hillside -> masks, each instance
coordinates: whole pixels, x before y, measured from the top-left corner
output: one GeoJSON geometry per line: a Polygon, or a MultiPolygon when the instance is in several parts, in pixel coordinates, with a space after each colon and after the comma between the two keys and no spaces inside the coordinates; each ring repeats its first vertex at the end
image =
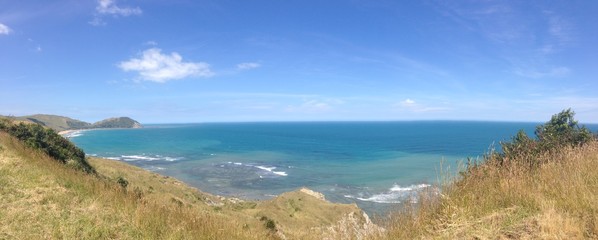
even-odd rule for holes
{"type": "Polygon", "coordinates": [[[58,132],[60,131],[76,129],[84,129],[88,128],[92,125],[86,122],[66,117],[54,115],[40,114],[33,115],[20,117],[16,119],[30,121],[53,129],[58,132]]]}
{"type": "Polygon", "coordinates": [[[502,152],[489,152],[481,162],[470,160],[461,170],[459,176],[444,176],[445,179],[456,179],[446,181],[439,192],[434,190],[421,194],[417,205],[407,207],[400,211],[394,213],[386,225],[388,230],[385,239],[598,239],[598,170],[598,141],[586,128],[578,126],[573,117],[574,113],[569,109],[553,116],[546,124],[537,127],[535,138],[529,137],[521,130],[511,141],[501,143],[502,152]]]}
{"type": "MultiPolygon", "coordinates": [[[[29,123],[19,123],[3,119],[4,128],[0,128],[0,239],[39,239],[43,238],[90,239],[252,239],[340,239],[362,238],[383,230],[371,223],[366,215],[354,204],[335,204],[325,201],[319,194],[305,189],[283,194],[269,201],[248,201],[211,195],[190,187],[173,178],[150,172],[121,162],[97,158],[88,158],[84,160],[91,165],[93,171],[85,171],[48,155],[42,145],[25,143],[3,129],[16,125],[23,125],[23,129],[38,128],[29,123]]],[[[57,136],[53,131],[46,131],[50,137],[33,134],[25,134],[41,139],[54,139],[46,145],[50,146],[57,136]]],[[[28,131],[19,129],[19,134],[28,131]]]]}
{"type": "Polygon", "coordinates": [[[14,118],[16,119],[36,123],[49,128],[53,129],[58,132],[69,130],[94,129],[95,128],[141,128],[142,126],[140,123],[128,117],[110,118],[93,123],[89,123],[67,117],[54,115],[40,114],[27,116],[19,117],[14,118]]]}
{"type": "Polygon", "coordinates": [[[141,128],[142,126],[140,123],[130,118],[126,117],[120,117],[118,118],[111,118],[100,121],[93,124],[91,124],[91,128],[141,128]]]}

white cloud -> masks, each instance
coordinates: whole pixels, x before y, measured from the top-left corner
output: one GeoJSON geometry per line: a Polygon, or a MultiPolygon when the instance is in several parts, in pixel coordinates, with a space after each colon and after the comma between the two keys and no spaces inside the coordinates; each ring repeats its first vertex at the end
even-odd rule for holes
{"type": "Polygon", "coordinates": [[[253,69],[261,67],[262,66],[258,63],[252,62],[245,62],[247,63],[243,63],[237,64],[237,69],[240,70],[246,70],[253,69]]]}
{"type": "Polygon", "coordinates": [[[98,17],[94,17],[94,19],[88,22],[90,24],[94,26],[105,26],[106,24],[106,22],[102,20],[102,19],[98,17]]]}
{"type": "Polygon", "coordinates": [[[337,99],[312,99],[310,100],[304,100],[302,104],[296,105],[291,105],[287,106],[285,110],[286,112],[303,113],[319,113],[328,112],[334,109],[335,106],[340,105],[344,103],[344,101],[337,99]]]}
{"type": "Polygon", "coordinates": [[[133,8],[131,7],[121,7],[117,6],[114,0],[98,0],[98,6],[96,7],[96,11],[100,14],[119,16],[123,16],[138,15],[142,14],[142,10],[138,7],[133,8]]]}
{"type": "Polygon", "coordinates": [[[12,31],[9,27],[1,23],[0,24],[0,35],[7,35],[11,33],[12,31]]]}
{"type": "Polygon", "coordinates": [[[400,109],[407,110],[413,112],[421,113],[426,112],[437,112],[450,110],[450,108],[444,107],[432,107],[417,103],[413,100],[409,98],[408,98],[394,105],[400,109]]]}
{"type": "Polygon", "coordinates": [[[401,102],[402,105],[409,106],[414,105],[416,102],[413,100],[408,98],[408,99],[405,100],[401,102]]]}
{"type": "Polygon", "coordinates": [[[153,41],[148,41],[144,44],[150,46],[156,46],[159,44],[157,42],[153,41]]]}
{"type": "Polygon", "coordinates": [[[209,77],[215,75],[210,69],[209,64],[202,62],[184,62],[182,58],[178,53],[174,52],[170,54],[162,54],[161,49],[155,48],[151,48],[144,51],[139,58],[133,58],[127,61],[122,62],[117,66],[125,71],[137,71],[142,80],[144,80],[162,83],[172,80],[194,76],[203,77],[209,77]]]}
{"type": "Polygon", "coordinates": [[[123,7],[117,6],[115,0],[97,0],[98,5],[96,7],[96,12],[94,18],[88,23],[94,26],[102,26],[106,25],[106,23],[101,16],[108,15],[116,17],[121,16],[125,17],[133,15],[142,15],[142,10],[138,7],[123,7]]]}

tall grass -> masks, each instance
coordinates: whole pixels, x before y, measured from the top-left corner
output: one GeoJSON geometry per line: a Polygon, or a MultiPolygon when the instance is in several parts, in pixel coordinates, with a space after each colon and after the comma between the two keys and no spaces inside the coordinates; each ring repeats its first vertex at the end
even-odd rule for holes
{"type": "Polygon", "coordinates": [[[573,239],[598,238],[598,142],[593,140],[580,147],[565,146],[533,156],[519,156],[523,159],[510,159],[508,164],[498,155],[490,155],[486,162],[468,167],[457,181],[444,184],[440,193],[430,192],[422,193],[418,205],[405,208],[401,211],[394,213],[386,226],[388,230],[386,239],[421,239],[436,238],[440,239],[473,238],[483,239],[492,238],[573,239]],[[530,169],[528,162],[530,158],[543,163],[534,169],[530,169]]]}
{"type": "Polygon", "coordinates": [[[63,164],[52,159],[44,152],[24,146],[21,142],[5,133],[0,132],[0,196],[0,238],[33,239],[49,238],[68,239],[266,239],[274,238],[266,228],[250,227],[244,224],[244,219],[222,215],[196,204],[182,204],[169,198],[149,198],[132,189],[125,189],[111,178],[87,173],[71,168],[65,168],[63,164]]]}

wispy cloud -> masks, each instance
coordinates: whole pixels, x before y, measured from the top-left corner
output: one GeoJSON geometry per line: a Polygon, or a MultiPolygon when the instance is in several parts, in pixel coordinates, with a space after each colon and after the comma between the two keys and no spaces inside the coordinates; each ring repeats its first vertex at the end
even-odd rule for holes
{"type": "Polygon", "coordinates": [[[0,35],[7,35],[11,33],[12,31],[9,27],[1,23],[0,24],[0,35]]]}
{"type": "Polygon", "coordinates": [[[336,106],[344,103],[344,101],[337,99],[310,99],[308,100],[304,100],[301,104],[297,105],[290,105],[285,108],[285,112],[300,113],[317,113],[328,112],[332,110],[336,106]]]}
{"type": "Polygon", "coordinates": [[[533,78],[537,79],[537,78],[558,77],[562,77],[566,76],[570,73],[570,69],[566,67],[554,67],[544,71],[540,71],[532,69],[519,69],[515,71],[516,74],[524,77],[533,78]]]}
{"type": "Polygon", "coordinates": [[[138,7],[122,7],[117,5],[115,0],[97,0],[96,12],[94,18],[89,22],[91,25],[98,26],[106,25],[106,22],[102,18],[102,16],[125,17],[135,15],[141,15],[143,11],[138,7]]]}
{"type": "Polygon", "coordinates": [[[420,113],[427,112],[437,112],[450,110],[450,108],[444,107],[433,107],[418,103],[414,100],[408,98],[396,104],[395,103],[395,107],[401,110],[407,110],[407,111],[420,113]]]}
{"type": "Polygon", "coordinates": [[[138,15],[142,14],[142,10],[138,7],[121,7],[117,6],[114,0],[98,0],[98,5],[96,8],[97,12],[101,14],[113,15],[122,16],[138,15]]]}
{"type": "Polygon", "coordinates": [[[243,63],[237,64],[237,69],[240,70],[246,70],[253,69],[261,67],[261,64],[254,62],[247,62],[243,63]]]}
{"type": "Polygon", "coordinates": [[[548,23],[548,32],[553,39],[551,40],[561,45],[566,45],[574,39],[574,33],[573,27],[568,21],[561,17],[557,16],[550,13],[548,23]]]}
{"type": "Polygon", "coordinates": [[[576,41],[576,27],[569,17],[561,15],[558,11],[545,10],[548,6],[518,1],[477,1],[473,3],[465,3],[453,1],[436,1],[434,5],[439,12],[463,28],[475,33],[489,40],[495,46],[497,55],[511,64],[507,71],[527,78],[546,78],[567,76],[572,70],[567,66],[554,66],[554,54],[562,51],[576,41]]]}
{"type": "Polygon", "coordinates": [[[408,98],[401,102],[399,103],[403,106],[412,106],[416,104],[417,103],[413,100],[408,98]]]}
{"type": "Polygon", "coordinates": [[[214,75],[210,68],[209,64],[202,62],[184,62],[182,57],[178,53],[174,52],[167,54],[162,54],[161,49],[155,48],[150,48],[141,53],[139,58],[133,58],[127,61],[122,62],[117,66],[125,71],[133,71],[138,73],[141,80],[151,81],[155,82],[162,83],[172,80],[180,79],[194,76],[201,77],[209,77],[214,75]]]}

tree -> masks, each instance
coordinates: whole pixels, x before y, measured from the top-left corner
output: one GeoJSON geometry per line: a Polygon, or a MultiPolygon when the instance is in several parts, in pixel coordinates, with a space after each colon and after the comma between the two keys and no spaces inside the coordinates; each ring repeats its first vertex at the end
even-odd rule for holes
{"type": "Polygon", "coordinates": [[[535,131],[536,139],[530,138],[522,129],[512,138],[510,142],[501,142],[502,153],[498,153],[489,155],[489,159],[496,161],[501,165],[507,164],[513,161],[529,166],[530,168],[534,168],[541,164],[538,159],[540,155],[549,152],[558,151],[564,147],[577,147],[585,144],[594,139],[592,133],[584,126],[580,127],[574,117],[575,113],[570,109],[566,109],[557,114],[553,115],[549,121],[542,125],[537,126],[535,131]]]}
{"type": "Polygon", "coordinates": [[[570,108],[562,111],[560,113],[553,115],[550,121],[543,125],[540,125],[536,127],[535,133],[544,151],[568,145],[573,146],[577,146],[585,144],[593,138],[592,134],[585,126],[579,127],[578,122],[574,118],[575,113],[570,108]]]}

